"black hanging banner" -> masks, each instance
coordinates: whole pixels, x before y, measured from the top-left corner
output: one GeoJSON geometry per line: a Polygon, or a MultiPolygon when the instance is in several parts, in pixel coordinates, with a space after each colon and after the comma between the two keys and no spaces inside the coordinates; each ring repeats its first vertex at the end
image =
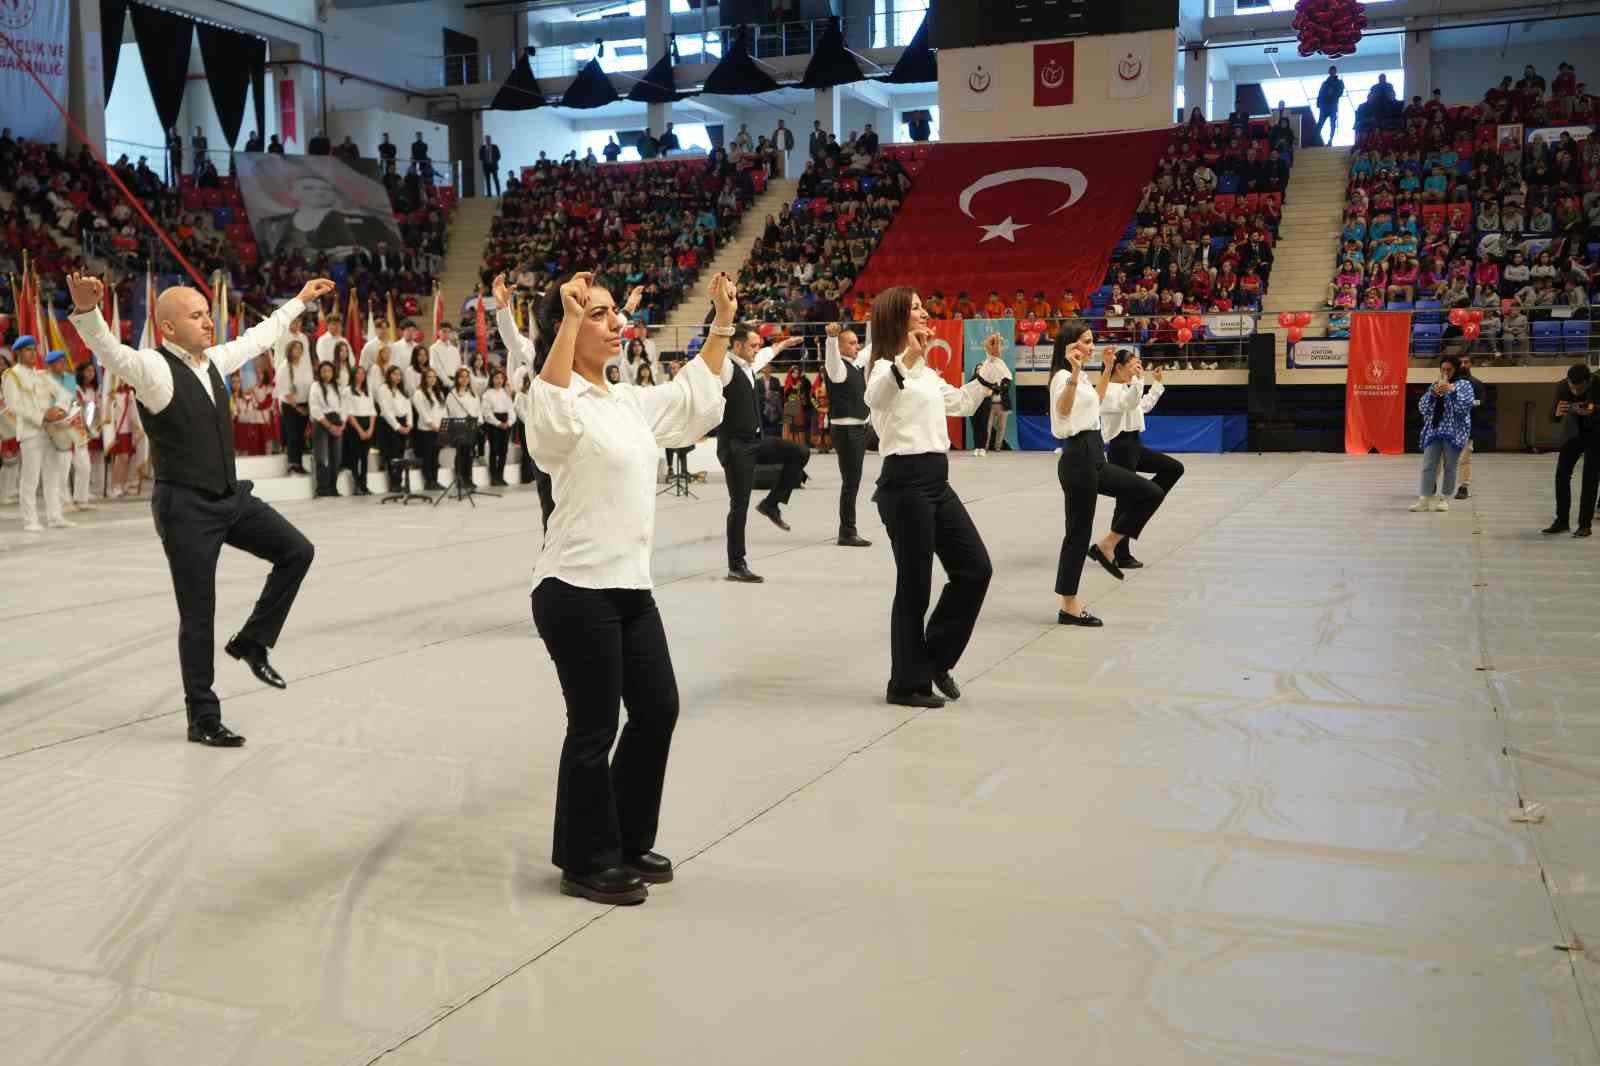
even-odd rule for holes
{"type": "Polygon", "coordinates": [[[839,18],[833,17],[828,19],[828,23],[818,41],[800,84],[802,88],[821,89],[861,81],[864,77],[855,58],[846,51],[839,18]]]}
{"type": "Polygon", "coordinates": [[[126,0],[100,0],[101,32],[104,96],[109,101],[116,75],[128,4],[126,0]]]}
{"type": "Polygon", "coordinates": [[[912,84],[938,82],[936,58],[928,43],[929,27],[926,15],[911,41],[903,51],[892,72],[882,80],[896,84],[912,84]]]}
{"type": "Polygon", "coordinates": [[[534,50],[528,49],[521,57],[491,102],[490,109],[512,111],[529,110],[544,106],[547,102],[532,71],[531,58],[534,50]]]}
{"type": "Polygon", "coordinates": [[[620,98],[599,63],[597,57],[587,63],[561,96],[560,106],[578,109],[590,109],[604,106],[620,98]]]}
{"type": "Polygon", "coordinates": [[[750,30],[741,25],[732,45],[726,50],[722,59],[707,77],[702,91],[708,94],[733,96],[750,95],[776,90],[781,87],[772,76],[758,66],[750,54],[750,30]]]}
{"type": "Polygon", "coordinates": [[[251,88],[255,72],[265,67],[265,41],[261,38],[205,23],[197,23],[196,30],[207,80],[221,127],[228,146],[231,150],[237,143],[244,114],[246,98],[251,88]]]}
{"type": "Polygon", "coordinates": [[[693,94],[681,93],[676,90],[672,66],[672,58],[669,53],[657,61],[627,95],[627,99],[634,102],[655,103],[672,103],[693,94]]]}
{"type": "Polygon", "coordinates": [[[139,4],[131,4],[129,10],[151,94],[163,129],[169,131],[176,128],[186,86],[195,25],[193,21],[180,15],[139,4]]]}

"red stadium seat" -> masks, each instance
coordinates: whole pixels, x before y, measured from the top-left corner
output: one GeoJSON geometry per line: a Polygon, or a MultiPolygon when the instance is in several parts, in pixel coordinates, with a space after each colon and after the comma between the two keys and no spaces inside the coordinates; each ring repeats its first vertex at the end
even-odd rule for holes
{"type": "Polygon", "coordinates": [[[1215,195],[1212,200],[1213,209],[1217,212],[1226,215],[1231,215],[1234,209],[1236,201],[1236,196],[1229,194],[1215,195]]]}

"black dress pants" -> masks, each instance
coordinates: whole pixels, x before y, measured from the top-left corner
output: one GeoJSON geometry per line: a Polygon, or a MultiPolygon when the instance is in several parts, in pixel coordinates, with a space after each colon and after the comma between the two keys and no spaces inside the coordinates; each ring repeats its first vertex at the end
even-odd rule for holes
{"type": "Polygon", "coordinates": [[[485,426],[489,454],[488,458],[489,474],[494,485],[503,483],[509,447],[510,431],[509,427],[488,422],[485,426]]]}
{"type": "Polygon", "coordinates": [[[169,564],[180,617],[178,650],[189,722],[220,719],[220,702],[212,688],[214,676],[214,619],[216,603],[216,566],[223,544],[239,548],[273,564],[265,585],[240,635],[270,649],[274,646],[314,556],[314,548],[307,538],[270,506],[253,496],[251,482],[241,481],[233,494],[218,496],[180,484],[157,481],[151,503],[155,526],[169,564]]]}
{"type": "Polygon", "coordinates": [[[649,590],[585,589],[547,577],[533,595],[533,620],[557,669],[566,706],[567,728],[560,758],[552,840],[552,862],[569,874],[580,875],[619,864],[622,859],[654,848],[671,739],[679,709],[678,693],[661,616],[649,590]],[[618,741],[619,704],[628,712],[618,741]]]}
{"type": "Polygon", "coordinates": [[[515,438],[521,450],[519,462],[520,482],[525,485],[534,481],[536,468],[531,456],[526,439],[525,428],[518,419],[515,428],[515,438]]]}
{"type": "Polygon", "coordinates": [[[376,438],[363,440],[356,427],[372,431],[374,419],[357,417],[352,419],[350,426],[346,431],[342,455],[344,466],[352,475],[354,482],[354,491],[359,494],[365,489],[371,448],[376,438]]]}
{"type": "Polygon", "coordinates": [[[891,672],[888,689],[895,692],[926,691],[935,674],[953,669],[968,644],[992,577],[992,566],[984,544],[962,502],[949,485],[947,456],[941,453],[890,456],[885,459],[874,498],[891,542],[896,565],[896,586],[891,612],[891,672]],[[932,584],[932,560],[936,554],[949,578],[931,615],[927,616],[932,584]]]}
{"type": "Polygon", "coordinates": [[[841,478],[839,510],[839,537],[858,536],[856,513],[857,502],[865,455],[868,429],[866,425],[833,425],[831,429],[833,445],[836,451],[841,478]]]}
{"type": "MultiPolygon", "coordinates": [[[[1153,482],[1162,490],[1163,500],[1185,473],[1184,465],[1172,456],[1144,447],[1139,431],[1127,431],[1116,436],[1107,447],[1107,460],[1118,467],[1141,474],[1154,474],[1153,482]]],[[[1112,522],[1113,531],[1119,531],[1132,523],[1130,498],[1118,498],[1112,522]]],[[[1119,542],[1117,550],[1119,560],[1130,556],[1129,539],[1119,542]]]]}
{"type": "Polygon", "coordinates": [[[786,505],[793,490],[801,483],[803,470],[811,454],[806,446],[776,438],[755,438],[743,440],[723,439],[718,442],[718,458],[725,472],[730,499],[726,530],[729,566],[733,567],[746,562],[745,530],[749,502],[756,465],[783,464],[779,480],[763,500],[762,506],[786,505]]]}
{"type": "Polygon", "coordinates": [[[289,465],[293,467],[303,466],[308,417],[286,403],[281,407],[280,418],[280,427],[289,465]]]}
{"type": "Polygon", "coordinates": [[[1566,441],[1560,449],[1555,476],[1556,524],[1570,524],[1571,500],[1571,477],[1581,457],[1583,461],[1583,472],[1581,480],[1578,527],[1591,527],[1596,506],[1597,490],[1600,490],[1600,438],[1575,437],[1566,441]]]}
{"type": "Polygon", "coordinates": [[[439,488],[438,479],[440,452],[440,435],[438,431],[415,429],[411,434],[413,446],[423,474],[425,489],[435,489],[439,488]]]}
{"type": "Polygon", "coordinates": [[[1086,430],[1064,440],[1058,464],[1058,477],[1065,499],[1065,533],[1059,555],[1056,594],[1064,596],[1076,596],[1091,538],[1098,494],[1118,499],[1121,519],[1113,518],[1112,531],[1135,538],[1163,499],[1163,492],[1159,486],[1129,470],[1106,461],[1104,443],[1099,430],[1086,430]],[[1127,506],[1126,513],[1120,508],[1125,499],[1127,506]]]}

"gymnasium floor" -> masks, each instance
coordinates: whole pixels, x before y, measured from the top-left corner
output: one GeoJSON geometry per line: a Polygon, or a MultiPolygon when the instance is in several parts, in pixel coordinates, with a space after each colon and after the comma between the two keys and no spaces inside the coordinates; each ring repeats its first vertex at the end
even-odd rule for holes
{"type": "MultiPolygon", "coordinates": [[[[552,668],[530,627],[526,581],[541,538],[531,489],[479,506],[397,510],[354,500],[279,505],[316,541],[319,556],[276,655],[290,691],[263,690],[231,659],[218,664],[228,723],[250,739],[242,751],[206,750],[182,741],[173,601],[146,505],[104,507],[73,532],[30,539],[0,510],[0,1048],[6,1066],[523,1066],[528,1063],[801,1064],[1600,1064],[1600,543],[1536,536],[1549,519],[1552,457],[1479,456],[1476,499],[1445,514],[1411,515],[1416,458],[1200,456],[1138,549],[1149,566],[1119,586],[1091,566],[1085,589],[1104,630],[1059,629],[1051,589],[1063,507],[1048,454],[955,459],[952,474],[989,545],[997,573],[976,638],[957,672],[966,697],[939,712],[884,705],[891,559],[873,508],[862,499],[867,551],[832,547],[837,468],[822,455],[784,534],[752,515],[751,561],[764,587],[722,581],[722,486],[660,507],[655,568],[683,697],[659,847],[680,870],[640,908],[609,910],[558,895],[547,839],[563,713],[552,668]]],[[[264,567],[229,551],[221,569],[219,637],[245,616],[264,567]]]]}

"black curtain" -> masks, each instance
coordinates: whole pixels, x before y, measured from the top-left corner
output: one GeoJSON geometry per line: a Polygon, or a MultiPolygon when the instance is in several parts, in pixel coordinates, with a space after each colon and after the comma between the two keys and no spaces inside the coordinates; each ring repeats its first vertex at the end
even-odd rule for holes
{"type": "Polygon", "coordinates": [[[897,84],[912,84],[938,81],[936,58],[928,43],[929,25],[926,16],[888,77],[881,80],[897,84]]]}
{"type": "Polygon", "coordinates": [[[263,55],[261,64],[254,68],[251,74],[254,110],[256,121],[256,128],[264,144],[267,138],[265,117],[266,113],[265,88],[265,48],[263,44],[263,55]]]}
{"type": "Polygon", "coordinates": [[[740,26],[732,45],[726,49],[722,59],[706,78],[702,92],[715,95],[751,95],[775,90],[780,87],[772,76],[756,64],[750,53],[750,32],[748,27],[740,26]]]}
{"type": "Polygon", "coordinates": [[[130,9],[135,38],[139,46],[142,62],[163,130],[172,130],[177,124],[187,80],[195,23],[184,16],[138,4],[131,4],[130,9]]]}
{"type": "Polygon", "coordinates": [[[854,57],[846,50],[839,19],[834,17],[828,20],[828,24],[816,46],[800,84],[802,88],[821,89],[861,81],[864,77],[854,57]]]}
{"type": "Polygon", "coordinates": [[[596,58],[587,63],[562,95],[560,106],[579,109],[590,109],[604,106],[620,98],[596,58]]]}
{"type": "Polygon", "coordinates": [[[533,49],[529,49],[522,56],[496,94],[490,106],[490,110],[529,110],[544,106],[547,102],[532,71],[531,60],[533,49]]]}
{"type": "Polygon", "coordinates": [[[671,103],[691,95],[676,91],[671,54],[664,56],[653,65],[641,80],[636,83],[627,96],[630,101],[650,103],[671,103]]]}
{"type": "Polygon", "coordinates": [[[110,98],[119,60],[127,8],[127,0],[100,0],[101,36],[104,93],[106,100],[110,98]]]}
{"type": "Polygon", "coordinates": [[[245,109],[245,102],[253,81],[255,72],[264,68],[266,52],[265,41],[261,38],[205,23],[197,23],[196,29],[209,88],[225,139],[230,150],[237,144],[245,109]]]}

